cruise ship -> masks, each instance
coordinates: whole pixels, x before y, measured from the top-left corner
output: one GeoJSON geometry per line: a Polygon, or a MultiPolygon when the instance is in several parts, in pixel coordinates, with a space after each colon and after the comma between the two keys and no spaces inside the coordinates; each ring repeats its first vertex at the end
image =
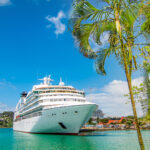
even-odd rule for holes
{"type": "Polygon", "coordinates": [[[61,134],[69,134],[74,135],[78,134],[80,129],[89,119],[95,110],[97,106],[95,103],[90,102],[86,101],[85,95],[84,91],[78,90],[71,86],[65,86],[63,81],[60,79],[59,85],[52,85],[51,82],[53,81],[50,76],[49,76],[39,80],[43,80],[43,83],[36,85],[33,86],[32,90],[27,93],[25,92],[22,93],[19,101],[16,107],[15,114],[14,112],[13,130],[22,132],[31,133],[38,133],[61,134]]]}

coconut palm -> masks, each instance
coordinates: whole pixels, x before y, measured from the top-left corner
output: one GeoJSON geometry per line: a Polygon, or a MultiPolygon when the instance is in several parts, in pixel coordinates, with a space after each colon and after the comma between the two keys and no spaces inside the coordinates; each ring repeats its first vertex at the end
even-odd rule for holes
{"type": "MultiPolygon", "coordinates": [[[[133,112],[137,130],[139,142],[141,150],[144,150],[144,146],[143,141],[138,122],[136,109],[133,95],[131,79],[132,75],[132,71],[137,68],[135,48],[136,35],[137,31],[135,31],[136,26],[140,16],[142,12],[142,8],[148,6],[145,2],[133,0],[102,0],[101,3],[100,10],[86,0],[75,0],[73,4],[73,11],[72,16],[70,20],[70,24],[71,24],[70,28],[75,39],[80,49],[84,56],[90,58],[95,59],[96,69],[97,72],[104,75],[106,74],[104,66],[105,64],[106,58],[112,54],[115,55],[120,64],[123,66],[125,73],[129,89],[130,96],[133,112]],[[100,47],[96,50],[91,47],[90,40],[94,41],[97,45],[101,45],[103,37],[105,33],[109,34],[109,40],[108,38],[109,46],[106,48],[102,48],[100,47]]],[[[143,32],[145,26],[143,24],[143,32]]]]}

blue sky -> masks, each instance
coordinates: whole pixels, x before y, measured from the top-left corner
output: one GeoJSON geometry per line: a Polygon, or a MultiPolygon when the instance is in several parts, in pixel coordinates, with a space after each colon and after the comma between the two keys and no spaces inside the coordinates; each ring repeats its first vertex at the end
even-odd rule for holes
{"type": "MultiPolygon", "coordinates": [[[[63,81],[68,85],[72,85],[79,89],[83,89],[87,92],[87,96],[94,93],[106,93],[109,91],[104,91],[105,87],[109,85],[115,81],[125,82],[125,76],[122,68],[121,68],[113,57],[111,57],[106,61],[106,65],[105,67],[107,72],[107,76],[101,76],[97,74],[94,68],[94,61],[83,57],[75,45],[74,40],[71,34],[68,30],[68,21],[71,10],[71,6],[72,2],[71,0],[0,0],[0,62],[0,97],[1,111],[6,109],[2,109],[2,105],[7,109],[13,109],[18,101],[21,92],[25,90],[28,91],[32,88],[32,85],[39,83],[37,79],[49,74],[51,74],[51,76],[54,80],[53,84],[57,84],[59,82],[59,78],[62,77],[63,81]]],[[[106,110],[109,108],[108,114],[114,111],[110,106],[106,109],[100,106],[101,109],[106,110]]],[[[136,78],[140,77],[141,74],[137,73],[132,77],[136,78]]]]}

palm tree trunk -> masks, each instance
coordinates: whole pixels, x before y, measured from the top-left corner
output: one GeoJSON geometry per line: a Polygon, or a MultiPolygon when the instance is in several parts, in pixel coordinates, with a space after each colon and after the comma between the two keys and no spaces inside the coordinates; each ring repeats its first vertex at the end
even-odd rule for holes
{"type": "Polygon", "coordinates": [[[133,95],[132,86],[131,79],[131,75],[130,77],[128,73],[127,75],[127,73],[125,70],[126,74],[126,76],[128,84],[129,91],[131,100],[132,106],[134,117],[135,122],[138,136],[139,143],[141,148],[141,150],[145,150],[143,140],[140,129],[138,121],[136,109],[135,102],[133,95]]]}
{"type": "Polygon", "coordinates": [[[117,9],[115,10],[115,14],[116,28],[118,33],[119,33],[121,45],[121,49],[123,57],[124,65],[125,72],[127,80],[129,91],[132,105],[133,115],[134,113],[134,118],[136,126],[138,138],[141,150],[145,150],[143,141],[140,129],[138,122],[136,109],[135,104],[134,98],[133,95],[132,86],[131,79],[131,75],[128,70],[128,67],[126,57],[126,53],[124,48],[122,36],[121,27],[119,19],[119,13],[117,9]]]}

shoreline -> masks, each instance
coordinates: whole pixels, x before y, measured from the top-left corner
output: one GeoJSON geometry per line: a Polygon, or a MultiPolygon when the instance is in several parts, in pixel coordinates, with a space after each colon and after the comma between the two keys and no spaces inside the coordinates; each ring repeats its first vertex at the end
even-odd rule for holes
{"type": "MultiPolygon", "coordinates": [[[[101,131],[119,131],[128,130],[126,131],[131,130],[137,130],[135,129],[123,129],[117,128],[119,129],[115,128],[117,129],[113,128],[81,128],[79,132],[79,135],[81,133],[88,132],[101,131]]],[[[13,127],[0,127],[0,129],[13,129],[13,127]]],[[[150,130],[150,128],[142,129],[141,127],[141,130],[150,130]]]]}
{"type": "MultiPolygon", "coordinates": [[[[83,132],[87,132],[100,131],[116,131],[121,130],[119,131],[128,130],[137,130],[135,129],[122,129],[118,128],[120,129],[115,128],[117,129],[113,128],[102,128],[104,129],[100,128],[93,128],[95,129],[89,128],[84,128],[80,129],[79,133],[83,132]]],[[[144,129],[141,128],[141,130],[150,130],[150,128],[144,129]]]]}
{"type": "Polygon", "coordinates": [[[0,129],[3,128],[14,128],[12,127],[0,127],[0,129]]]}

